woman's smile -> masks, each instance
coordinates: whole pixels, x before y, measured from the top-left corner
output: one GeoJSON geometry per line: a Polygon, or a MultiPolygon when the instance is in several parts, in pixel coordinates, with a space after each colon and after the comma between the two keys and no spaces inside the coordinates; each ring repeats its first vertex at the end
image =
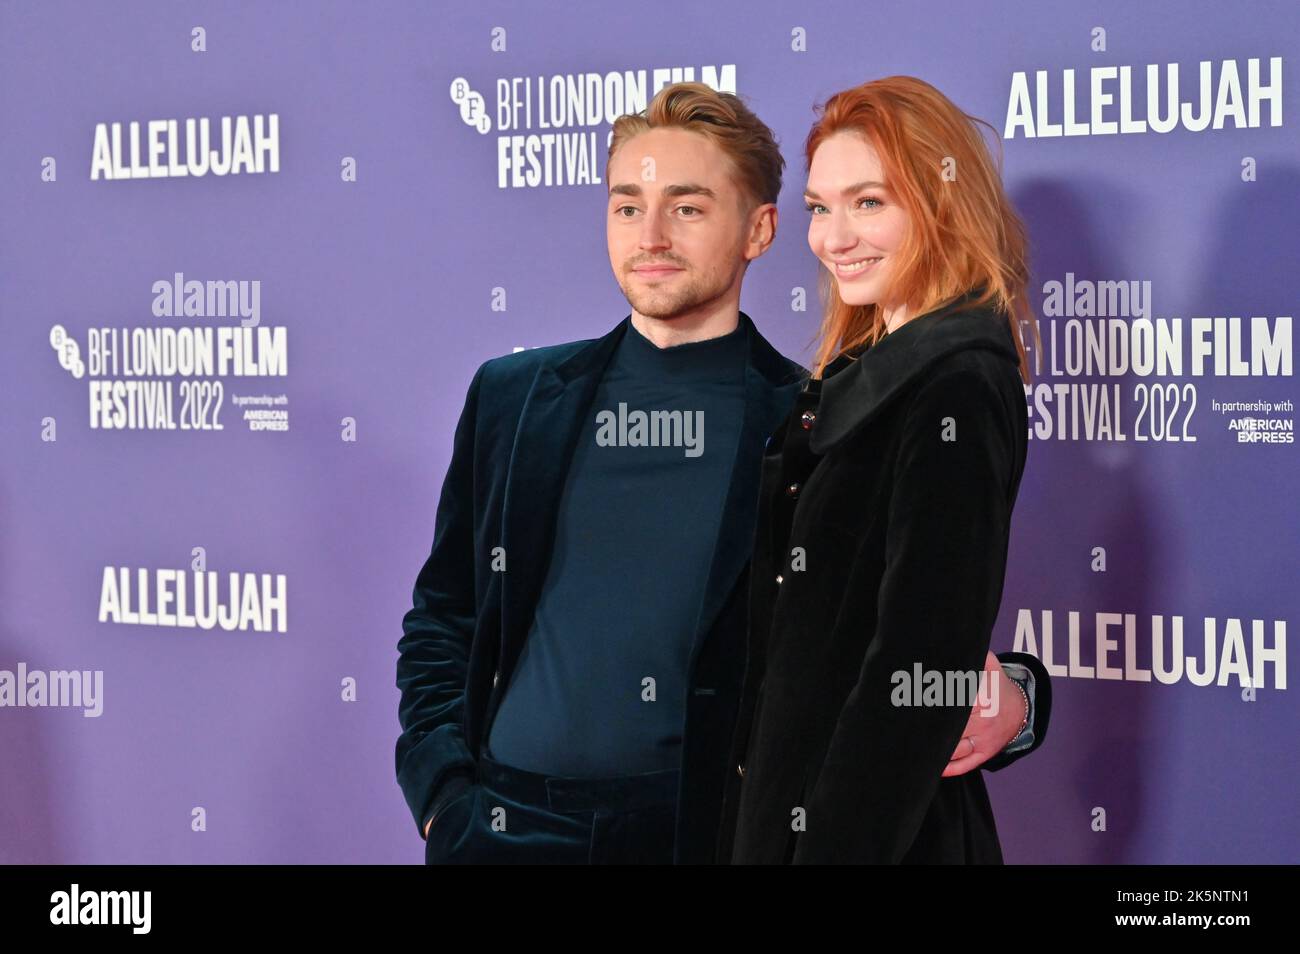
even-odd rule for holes
{"type": "Polygon", "coordinates": [[[857,278],[871,271],[876,264],[881,261],[882,257],[874,257],[854,260],[846,262],[833,262],[835,274],[839,277],[849,280],[857,278]]]}

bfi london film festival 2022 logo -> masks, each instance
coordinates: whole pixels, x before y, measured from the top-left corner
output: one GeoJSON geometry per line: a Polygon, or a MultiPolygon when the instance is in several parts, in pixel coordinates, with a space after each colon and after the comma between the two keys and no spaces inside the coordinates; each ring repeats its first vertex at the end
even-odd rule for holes
{"type": "MultiPolygon", "coordinates": [[[[236,407],[245,426],[255,432],[284,432],[289,429],[288,396],[284,392],[226,395],[226,380],[283,379],[287,376],[287,327],[261,324],[261,280],[194,280],[178,272],[151,283],[151,316],[169,321],[160,325],[91,326],[82,342],[60,322],[50,327],[49,342],[61,367],[76,380],[87,379],[88,423],[92,429],[220,432],[227,427],[222,415],[228,404],[236,407]]],[[[93,138],[90,180],[100,181],[279,173],[279,116],[274,114],[221,117],[218,143],[209,118],[186,118],[183,138],[176,119],[148,120],[143,150],[140,122],[97,123],[93,138]]]]}
{"type": "MultiPolygon", "coordinates": [[[[1066,380],[1027,386],[1031,440],[1196,443],[1198,399],[1196,378],[1223,377],[1264,381],[1293,376],[1292,315],[1203,315],[1186,318],[1154,315],[1150,280],[1082,280],[1069,273],[1042,286],[1045,354],[1034,355],[1036,373],[1066,380]],[[1117,380],[1137,379],[1127,395],[1117,380]]],[[[1194,133],[1283,126],[1282,57],[1259,58],[1200,62],[1192,82],[1175,62],[1145,66],[1145,97],[1134,93],[1133,66],[1094,66],[1078,84],[1075,69],[1035,71],[1032,89],[1028,72],[1011,74],[1003,139],[1168,133],[1177,130],[1194,133]]],[[[1294,446],[1294,404],[1289,394],[1270,388],[1232,400],[1211,399],[1210,405],[1237,444],[1294,446]]],[[[1253,156],[1242,157],[1240,176],[1244,183],[1256,182],[1259,169],[1253,156]]],[[[1092,30],[1093,52],[1105,52],[1105,30],[1092,30]]]]}

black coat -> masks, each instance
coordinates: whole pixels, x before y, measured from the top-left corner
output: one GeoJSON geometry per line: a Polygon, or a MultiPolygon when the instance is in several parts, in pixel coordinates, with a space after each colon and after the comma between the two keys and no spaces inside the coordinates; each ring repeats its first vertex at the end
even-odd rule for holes
{"type": "MultiPolygon", "coordinates": [[[[416,579],[412,607],[404,616],[396,669],[401,730],[395,749],[396,776],[419,833],[452,776],[472,777],[482,745],[521,652],[547,570],[560,497],[570,461],[601,375],[630,323],[627,317],[601,338],[529,350],[489,360],[474,375],[455,434],[451,460],[438,503],[431,551],[416,579]],[[500,546],[508,556],[507,572],[492,572],[493,550],[500,546]]],[[[747,633],[747,573],[757,516],[760,467],[767,438],[789,412],[807,372],[775,351],[742,311],[750,342],[745,381],[746,401],[741,434],[691,656],[683,737],[675,854],[677,863],[715,863],[725,788],[734,763],[728,762],[739,710],[747,633]]],[[[1048,678],[1036,660],[1022,653],[1002,656],[1035,666],[1041,694],[1048,678]]],[[[1045,730],[1044,708],[1035,705],[1035,732],[1045,730]]],[[[1005,765],[1025,753],[997,757],[1005,765]]]]}
{"type": "Polygon", "coordinates": [[[1011,516],[1026,458],[1028,414],[1013,341],[1005,317],[967,307],[968,298],[904,324],[853,360],[842,359],[828,370],[813,419],[796,409],[770,445],[764,460],[759,521],[752,570],[749,656],[720,848],[735,863],[1001,863],[1002,857],[982,771],[941,778],[970,714],[970,704],[896,706],[894,673],[981,671],[1002,595],[1011,516]],[[808,429],[800,470],[800,429],[808,429]]]}

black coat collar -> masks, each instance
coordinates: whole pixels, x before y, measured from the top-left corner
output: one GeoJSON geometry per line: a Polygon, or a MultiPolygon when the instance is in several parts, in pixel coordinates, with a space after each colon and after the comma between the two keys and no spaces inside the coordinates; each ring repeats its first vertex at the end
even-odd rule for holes
{"type": "Polygon", "coordinates": [[[911,320],[855,357],[841,355],[827,366],[821,388],[817,420],[809,436],[809,446],[816,454],[824,454],[874,417],[918,375],[926,371],[936,360],[957,351],[970,348],[991,349],[1018,365],[1019,358],[1006,317],[990,307],[968,307],[976,292],[971,292],[942,307],[911,320]]]}

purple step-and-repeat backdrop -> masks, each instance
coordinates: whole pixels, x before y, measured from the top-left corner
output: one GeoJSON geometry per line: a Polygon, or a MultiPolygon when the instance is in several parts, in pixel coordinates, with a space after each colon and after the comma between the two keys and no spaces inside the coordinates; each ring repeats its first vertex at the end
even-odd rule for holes
{"type": "Polygon", "coordinates": [[[818,101],[876,76],[919,75],[998,131],[1007,186],[1033,237],[1034,302],[1043,335],[1029,401],[1031,440],[994,648],[1034,651],[1054,673],[1053,726],[1041,751],[987,780],[1009,862],[1300,862],[1296,697],[1286,638],[1300,616],[1293,316],[1299,299],[1300,141],[1295,120],[1300,11],[1294,3],[749,3],[604,3],[0,4],[0,309],[3,315],[0,528],[0,862],[420,862],[423,849],[394,778],[396,644],[416,573],[429,549],[437,498],[465,388],[479,363],[497,354],[605,333],[628,313],[604,248],[604,155],[611,119],[687,78],[740,93],[779,136],[788,164],[776,246],[749,270],[742,306],[778,348],[806,364],[817,321],[816,264],[805,242],[802,145],[818,101]]]}

